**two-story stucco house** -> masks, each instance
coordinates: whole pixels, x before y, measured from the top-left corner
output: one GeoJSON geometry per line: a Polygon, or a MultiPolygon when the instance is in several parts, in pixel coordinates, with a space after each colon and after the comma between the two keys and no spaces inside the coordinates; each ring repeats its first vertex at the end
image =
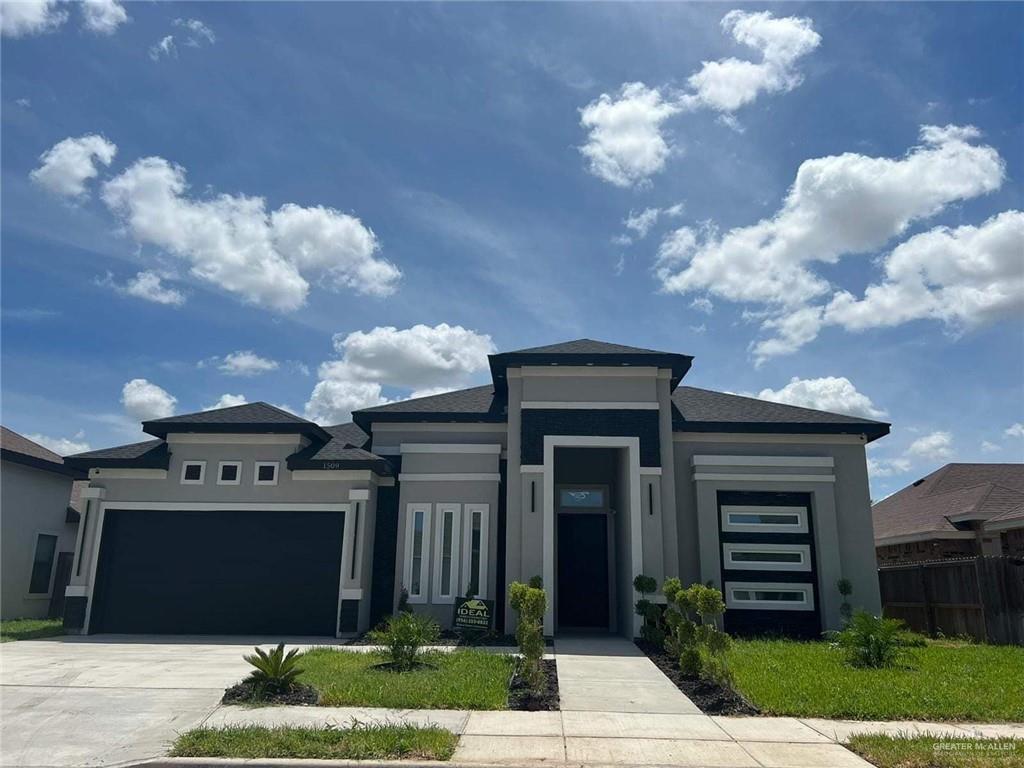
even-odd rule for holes
{"type": "Polygon", "coordinates": [[[728,630],[739,632],[776,631],[808,636],[840,624],[838,578],[853,581],[853,602],[877,613],[879,601],[864,445],[888,433],[888,424],[683,386],[692,357],[586,340],[491,355],[491,384],[357,411],[349,424],[323,427],[263,403],[259,403],[144,422],[152,441],[77,455],[68,462],[88,471],[90,481],[66,612],[67,627],[87,632],[239,633],[344,635],[361,632],[395,609],[404,588],[412,607],[449,625],[456,596],[471,594],[498,602],[496,628],[511,631],[515,618],[505,599],[508,583],[540,575],[549,595],[545,632],[587,629],[632,636],[638,629],[632,580],[638,574],[712,583],[724,589],[728,630]]]}

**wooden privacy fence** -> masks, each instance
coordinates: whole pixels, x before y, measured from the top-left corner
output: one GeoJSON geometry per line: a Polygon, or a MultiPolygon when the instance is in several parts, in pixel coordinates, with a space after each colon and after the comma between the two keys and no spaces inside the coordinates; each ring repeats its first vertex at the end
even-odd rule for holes
{"type": "Polygon", "coordinates": [[[1005,557],[977,557],[962,559],[930,561],[900,565],[885,566],[879,569],[880,589],[884,615],[904,620],[913,630],[933,636],[940,633],[946,636],[968,636],[982,642],[1024,645],[1024,560],[1005,557]]]}

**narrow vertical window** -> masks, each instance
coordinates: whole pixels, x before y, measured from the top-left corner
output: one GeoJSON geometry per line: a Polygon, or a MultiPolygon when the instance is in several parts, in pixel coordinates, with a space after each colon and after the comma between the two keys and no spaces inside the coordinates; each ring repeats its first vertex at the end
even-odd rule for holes
{"type": "Polygon", "coordinates": [[[489,541],[488,534],[489,506],[485,504],[466,504],[463,567],[463,585],[465,589],[465,595],[487,599],[489,575],[487,566],[489,541]]]}
{"type": "Polygon", "coordinates": [[[414,511],[412,554],[412,582],[409,589],[410,596],[422,596],[422,585],[421,576],[423,561],[423,545],[425,522],[425,512],[421,510],[414,511]]]}
{"type": "Polygon", "coordinates": [[[49,594],[50,590],[52,569],[55,561],[58,536],[48,534],[38,534],[35,549],[30,579],[29,594],[36,595],[44,595],[49,594]]]}
{"type": "Polygon", "coordinates": [[[460,504],[444,503],[436,505],[438,518],[436,526],[436,555],[434,575],[434,589],[433,598],[434,602],[453,603],[458,587],[457,573],[458,567],[460,521],[462,510],[460,504]]]}
{"type": "Polygon", "coordinates": [[[403,587],[407,590],[410,603],[426,603],[428,595],[428,564],[430,556],[430,530],[431,504],[412,503],[407,506],[405,542],[405,558],[403,587]]]}

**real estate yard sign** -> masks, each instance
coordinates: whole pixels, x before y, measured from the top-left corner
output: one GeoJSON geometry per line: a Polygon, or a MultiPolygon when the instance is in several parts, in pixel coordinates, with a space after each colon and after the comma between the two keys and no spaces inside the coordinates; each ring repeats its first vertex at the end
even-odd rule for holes
{"type": "Polygon", "coordinates": [[[492,627],[494,615],[494,601],[468,597],[456,599],[454,611],[453,628],[457,631],[482,632],[488,632],[492,627]]]}

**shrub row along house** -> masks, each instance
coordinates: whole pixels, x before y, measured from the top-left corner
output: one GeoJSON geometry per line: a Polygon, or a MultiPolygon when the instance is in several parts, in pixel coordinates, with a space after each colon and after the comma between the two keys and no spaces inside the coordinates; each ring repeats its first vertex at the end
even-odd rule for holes
{"type": "Polygon", "coordinates": [[[357,411],[352,423],[323,427],[263,403],[147,421],[142,427],[154,440],[70,457],[68,463],[88,471],[90,483],[64,619],[70,629],[86,632],[238,633],[342,636],[363,631],[394,610],[404,589],[411,607],[450,626],[455,598],[467,595],[496,601],[495,629],[511,631],[514,617],[506,598],[506,584],[540,575],[548,595],[545,634],[583,628],[633,636],[639,627],[632,581],[637,574],[717,584],[726,594],[726,629],[809,635],[840,625],[839,578],[853,582],[853,603],[878,613],[879,601],[864,445],[888,433],[888,424],[683,386],[692,357],[586,340],[491,355],[491,384],[357,411]]]}

